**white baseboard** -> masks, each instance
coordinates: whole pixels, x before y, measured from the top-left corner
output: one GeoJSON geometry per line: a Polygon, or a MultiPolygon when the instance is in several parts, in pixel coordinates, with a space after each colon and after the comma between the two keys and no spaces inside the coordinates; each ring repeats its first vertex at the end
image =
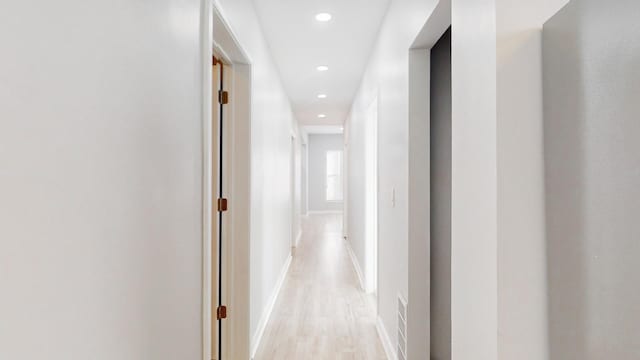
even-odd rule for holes
{"type": "Polygon", "coordinates": [[[345,237],[346,248],[356,273],[359,281],[360,287],[363,291],[366,291],[365,280],[358,260],[351,246],[351,243],[345,237]]]}
{"type": "Polygon", "coordinates": [[[384,349],[387,356],[388,360],[398,360],[395,352],[395,348],[392,343],[387,332],[382,320],[378,315],[376,323],[376,328],[384,349]]]}
{"type": "Polygon", "coordinates": [[[318,215],[335,214],[341,214],[344,212],[341,210],[332,210],[328,211],[308,211],[308,215],[318,215]]]}
{"type": "Polygon", "coordinates": [[[251,359],[255,358],[258,349],[263,337],[265,330],[274,308],[276,302],[287,275],[290,266],[292,261],[292,256],[289,255],[282,269],[278,279],[261,317],[251,343],[251,359]]]}

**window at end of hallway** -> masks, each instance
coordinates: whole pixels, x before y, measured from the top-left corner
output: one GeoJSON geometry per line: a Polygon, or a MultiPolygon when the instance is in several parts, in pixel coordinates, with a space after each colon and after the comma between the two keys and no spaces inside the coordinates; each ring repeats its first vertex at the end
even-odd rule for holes
{"type": "Polygon", "coordinates": [[[342,174],[343,164],[343,155],[342,151],[327,151],[326,156],[326,201],[343,201],[343,178],[342,174]]]}

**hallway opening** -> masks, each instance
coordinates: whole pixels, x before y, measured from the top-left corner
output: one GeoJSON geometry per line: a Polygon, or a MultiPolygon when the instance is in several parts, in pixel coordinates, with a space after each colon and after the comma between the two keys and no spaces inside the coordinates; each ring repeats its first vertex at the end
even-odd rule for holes
{"type": "Polygon", "coordinates": [[[452,149],[451,122],[452,101],[451,96],[451,28],[448,29],[431,49],[430,56],[430,145],[430,224],[430,299],[430,360],[451,360],[451,194],[452,174],[451,153],[452,149]]]}

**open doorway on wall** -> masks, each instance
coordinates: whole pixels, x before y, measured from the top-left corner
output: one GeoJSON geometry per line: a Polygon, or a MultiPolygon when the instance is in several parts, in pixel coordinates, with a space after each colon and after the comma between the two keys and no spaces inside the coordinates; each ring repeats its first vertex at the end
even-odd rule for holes
{"type": "Polygon", "coordinates": [[[212,98],[210,132],[210,151],[209,156],[210,176],[206,181],[206,192],[211,212],[210,219],[211,232],[210,239],[210,289],[211,313],[210,317],[211,331],[211,350],[212,359],[223,359],[223,354],[227,351],[225,342],[227,338],[226,312],[228,301],[227,281],[228,273],[228,253],[230,215],[228,211],[228,200],[230,196],[230,161],[229,102],[228,94],[231,89],[230,77],[233,73],[233,69],[229,61],[222,58],[219,51],[214,50],[212,74],[212,98]]]}
{"type": "Polygon", "coordinates": [[[451,49],[451,31],[450,27],[431,49],[430,64],[430,194],[431,201],[430,210],[430,236],[431,240],[430,265],[431,320],[430,324],[431,348],[431,359],[444,360],[451,360],[451,205],[452,183],[452,102],[451,49]]]}
{"type": "Polygon", "coordinates": [[[377,290],[377,281],[378,275],[377,271],[378,259],[378,143],[377,139],[378,117],[378,100],[376,97],[370,104],[367,112],[365,146],[365,224],[366,253],[365,274],[365,290],[369,293],[375,294],[377,290]]]}
{"type": "Polygon", "coordinates": [[[303,217],[308,215],[308,155],[307,144],[304,138],[300,140],[305,141],[301,145],[301,172],[300,176],[301,182],[301,206],[300,213],[303,217]]]}
{"type": "Polygon", "coordinates": [[[297,246],[298,226],[298,210],[296,206],[296,199],[297,193],[296,182],[297,178],[296,173],[296,139],[294,135],[291,135],[290,140],[290,190],[291,198],[290,196],[291,204],[291,245],[292,253],[295,252],[295,247],[297,246]]]}
{"type": "Polygon", "coordinates": [[[249,316],[250,302],[249,289],[250,285],[249,236],[250,184],[251,66],[247,57],[221,14],[213,4],[209,4],[212,16],[209,20],[213,30],[206,31],[203,55],[203,73],[208,75],[203,84],[203,104],[202,143],[204,172],[202,177],[203,195],[202,219],[203,227],[202,286],[202,354],[205,359],[223,360],[232,357],[249,358],[250,340],[249,316]]]}
{"type": "Polygon", "coordinates": [[[452,52],[451,0],[440,0],[409,50],[409,220],[409,265],[407,341],[408,354],[430,354],[424,358],[451,360],[451,340],[452,336],[451,315],[451,252],[452,136],[452,52]]]}

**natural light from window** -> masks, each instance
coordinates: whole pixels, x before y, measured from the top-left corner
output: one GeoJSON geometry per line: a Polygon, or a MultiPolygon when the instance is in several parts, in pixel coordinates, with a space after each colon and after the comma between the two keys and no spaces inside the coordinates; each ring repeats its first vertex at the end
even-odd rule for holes
{"type": "Polygon", "coordinates": [[[343,201],[343,178],[342,174],[343,164],[342,166],[343,158],[342,160],[343,155],[342,151],[327,151],[326,156],[326,201],[343,201]]]}

